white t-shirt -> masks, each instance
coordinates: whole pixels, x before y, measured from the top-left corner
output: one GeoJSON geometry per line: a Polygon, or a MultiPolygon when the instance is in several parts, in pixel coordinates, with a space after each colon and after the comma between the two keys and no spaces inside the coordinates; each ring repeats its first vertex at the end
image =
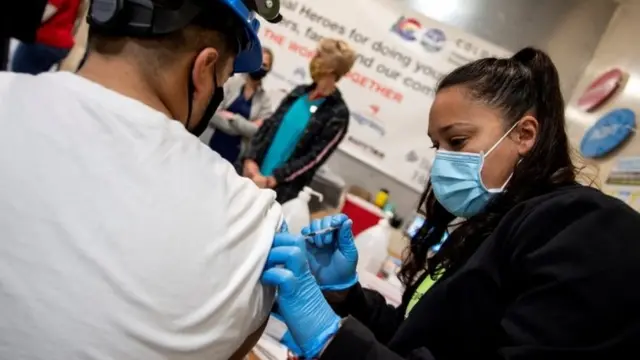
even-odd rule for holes
{"type": "Polygon", "coordinates": [[[273,303],[274,290],[260,285],[260,276],[275,233],[283,217],[273,191],[258,189],[251,181],[237,176],[232,166],[187,131],[182,124],[145,105],[71,73],[52,73],[35,76],[0,73],[0,280],[0,359],[128,359],[143,360],[166,359],[228,359],[251,333],[265,321],[273,303]]]}

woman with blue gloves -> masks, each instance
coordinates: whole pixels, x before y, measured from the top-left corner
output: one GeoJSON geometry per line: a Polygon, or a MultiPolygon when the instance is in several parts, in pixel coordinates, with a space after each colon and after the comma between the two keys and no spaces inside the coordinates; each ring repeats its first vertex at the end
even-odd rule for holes
{"type": "Polygon", "coordinates": [[[625,204],[577,181],[582,169],[573,165],[569,142],[565,131],[564,104],[555,67],[546,53],[527,47],[508,59],[485,58],[460,67],[441,80],[429,116],[429,137],[437,150],[429,184],[420,200],[428,220],[415,236],[399,274],[406,288],[402,303],[397,309],[388,305],[380,294],[360,287],[356,271],[358,257],[349,221],[343,214],[314,221],[304,234],[335,226],[336,232],[313,236],[310,240],[284,233],[276,235],[263,276],[263,282],[278,287],[278,310],[300,352],[306,358],[337,359],[505,359],[514,360],[547,359],[640,359],[640,290],[635,283],[640,276],[640,215],[625,204]],[[430,247],[438,243],[448,229],[450,235],[436,254],[428,256],[430,247]],[[437,281],[426,291],[421,291],[422,284],[437,276],[437,281]]]}

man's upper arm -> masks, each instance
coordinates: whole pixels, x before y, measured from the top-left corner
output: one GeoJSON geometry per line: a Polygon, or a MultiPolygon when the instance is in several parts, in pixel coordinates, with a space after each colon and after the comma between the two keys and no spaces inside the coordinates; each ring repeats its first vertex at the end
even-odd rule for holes
{"type": "MultiPolygon", "coordinates": [[[[228,358],[240,349],[250,335],[256,333],[268,318],[275,296],[275,289],[261,285],[261,276],[274,236],[282,220],[281,208],[272,191],[258,189],[250,180],[238,176],[232,166],[202,143],[187,144],[198,140],[189,138],[178,144],[189,148],[164,171],[165,181],[183,185],[183,191],[174,188],[156,208],[158,220],[153,227],[143,227],[142,236],[130,235],[138,241],[126,242],[125,253],[143,253],[144,257],[131,258],[126,264],[130,277],[139,288],[134,292],[142,295],[147,304],[126,307],[130,310],[119,315],[126,319],[127,332],[133,338],[174,353],[184,354],[183,359],[228,358]]],[[[166,187],[159,187],[158,191],[167,192],[166,187]]]]}
{"type": "Polygon", "coordinates": [[[240,176],[229,166],[230,171],[227,180],[227,198],[228,210],[227,219],[229,232],[233,234],[238,245],[248,250],[245,262],[248,266],[252,266],[256,272],[257,286],[261,289],[264,299],[260,304],[261,308],[257,310],[256,317],[252,330],[256,330],[268,316],[274,300],[275,289],[260,284],[259,280],[276,232],[280,230],[283,220],[283,216],[280,204],[275,201],[275,192],[259,188],[250,180],[240,176]]]}

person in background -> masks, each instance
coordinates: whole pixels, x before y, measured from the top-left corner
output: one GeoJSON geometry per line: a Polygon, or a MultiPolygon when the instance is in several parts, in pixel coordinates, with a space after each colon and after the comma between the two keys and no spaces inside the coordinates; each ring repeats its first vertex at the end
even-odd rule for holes
{"type": "Polygon", "coordinates": [[[84,0],[49,0],[46,6],[42,19],[42,23],[36,34],[36,41],[33,43],[20,43],[17,47],[14,54],[11,66],[11,70],[15,72],[24,73],[35,75],[49,70],[55,65],[62,61],[73,47],[74,43],[74,30],[77,20],[78,14],[82,12],[81,6],[84,0]]]}
{"type": "Polygon", "coordinates": [[[258,9],[265,19],[275,22],[280,19],[277,0],[93,0],[88,19],[90,24],[89,55],[80,72],[50,72],[35,76],[1,71],[0,77],[0,239],[0,359],[102,359],[139,360],[240,359],[257,342],[273,305],[274,288],[260,284],[260,277],[275,233],[283,228],[282,211],[273,191],[259,189],[252,181],[238,175],[234,168],[199,140],[223,97],[223,85],[233,73],[247,73],[261,68],[262,52],[258,36],[259,20],[252,9],[258,9]]]}
{"type": "Polygon", "coordinates": [[[502,359],[507,360],[578,359],[640,359],[640,288],[636,285],[640,275],[640,214],[621,201],[577,182],[582,169],[575,166],[565,126],[565,108],[556,68],[549,57],[539,49],[525,48],[510,58],[484,58],[458,68],[440,80],[429,116],[428,134],[436,151],[429,184],[420,198],[427,220],[414,238],[399,274],[406,287],[402,303],[398,308],[387,305],[383,295],[360,287],[356,273],[358,255],[347,216],[327,217],[302,230],[303,235],[333,226],[340,230],[307,240],[288,234],[277,235],[263,277],[265,284],[278,285],[278,311],[288,326],[290,336],[307,358],[333,359],[436,360],[502,359]],[[428,256],[430,248],[439,243],[456,218],[464,218],[432,257],[428,256]],[[442,276],[426,291],[430,278],[442,276]]]}
{"type": "Polygon", "coordinates": [[[218,110],[213,116],[209,125],[214,128],[214,132],[209,141],[210,148],[218,153],[231,164],[235,164],[238,159],[242,149],[262,124],[264,119],[268,118],[273,112],[272,105],[269,97],[262,86],[262,81],[272,68],[273,60],[273,53],[267,48],[263,48],[262,68],[248,74],[237,75],[229,80],[224,87],[225,97],[218,110]]]}
{"type": "Polygon", "coordinates": [[[63,61],[58,65],[58,71],[68,71],[75,72],[80,68],[80,64],[84,59],[86,54],[88,38],[88,30],[89,26],[86,20],[87,18],[89,7],[87,6],[90,0],[83,0],[82,12],[78,11],[78,17],[76,21],[76,26],[74,30],[74,45],[73,47],[63,61]]]}
{"type": "Polygon", "coordinates": [[[47,0],[22,0],[20,1],[12,1],[10,8],[5,8],[4,11],[0,11],[0,71],[6,71],[8,67],[8,61],[10,50],[10,39],[14,38],[26,43],[30,43],[35,41],[36,33],[40,25],[45,8],[47,4],[47,0]]]}
{"type": "Polygon", "coordinates": [[[347,106],[337,86],[337,82],[352,69],[357,55],[348,44],[342,40],[322,39],[319,44],[316,54],[311,61],[309,71],[313,80],[312,84],[298,86],[284,98],[272,116],[266,119],[252,139],[249,148],[242,157],[242,174],[252,179],[259,186],[276,190],[278,202],[283,203],[297,196],[298,192],[311,181],[318,168],[324,163],[337,147],[347,132],[350,114],[347,106]]]}

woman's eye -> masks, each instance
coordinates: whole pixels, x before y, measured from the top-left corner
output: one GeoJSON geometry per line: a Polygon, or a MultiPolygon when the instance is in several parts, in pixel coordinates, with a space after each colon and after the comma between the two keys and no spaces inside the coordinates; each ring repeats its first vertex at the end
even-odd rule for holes
{"type": "Polygon", "coordinates": [[[453,138],[449,140],[449,142],[452,148],[457,149],[463,147],[466,142],[467,139],[465,138],[459,137],[461,138],[453,138]]]}

